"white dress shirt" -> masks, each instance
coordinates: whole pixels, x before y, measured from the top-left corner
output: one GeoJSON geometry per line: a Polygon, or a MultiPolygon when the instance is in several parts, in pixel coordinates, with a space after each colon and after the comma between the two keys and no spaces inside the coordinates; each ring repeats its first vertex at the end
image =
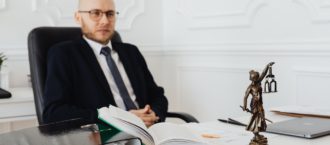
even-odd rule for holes
{"type": "MultiPolygon", "coordinates": [[[[107,63],[106,58],[102,53],[101,55],[101,49],[105,46],[101,44],[89,39],[84,36],[83,37],[87,42],[93,50],[96,57],[101,67],[109,85],[113,96],[116,103],[118,107],[123,109],[126,110],[126,108],[122,98],[120,95],[118,88],[115,82],[112,74],[109,68],[107,63]]],[[[106,46],[108,46],[111,50],[111,56],[115,62],[126,87],[129,94],[135,105],[139,108],[138,104],[136,101],[136,95],[135,95],[132,87],[126,72],[117,52],[113,50],[113,48],[111,44],[111,40],[106,46]]]]}

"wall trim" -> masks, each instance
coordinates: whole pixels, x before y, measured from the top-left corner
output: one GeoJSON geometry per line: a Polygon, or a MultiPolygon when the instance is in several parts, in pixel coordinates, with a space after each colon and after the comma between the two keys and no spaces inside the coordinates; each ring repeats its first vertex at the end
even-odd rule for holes
{"type": "MultiPolygon", "coordinates": [[[[157,44],[139,44],[138,46],[140,50],[144,55],[151,56],[215,56],[219,55],[238,56],[313,56],[330,57],[330,41],[311,41],[297,42],[291,41],[293,42],[234,42],[230,43],[226,42],[222,43],[206,44],[169,44],[165,45],[157,44]]],[[[2,51],[12,60],[28,60],[28,51],[27,46],[19,45],[1,45],[2,51]]]]}
{"type": "Polygon", "coordinates": [[[198,30],[203,29],[229,28],[238,27],[250,27],[252,23],[253,19],[256,14],[262,7],[267,5],[268,2],[265,0],[249,0],[249,1],[244,8],[244,9],[237,11],[232,11],[212,13],[204,13],[202,12],[198,14],[192,14],[194,13],[188,10],[190,9],[183,7],[185,6],[187,1],[183,0],[178,0],[176,10],[178,13],[189,17],[191,22],[189,22],[189,28],[193,30],[198,29],[198,30]],[[209,22],[210,23],[205,23],[205,22],[209,22]]]}
{"type": "Polygon", "coordinates": [[[117,26],[117,30],[131,30],[134,22],[137,18],[138,16],[142,15],[145,11],[145,0],[133,0],[132,2],[127,5],[119,15],[116,26],[117,26]]]}
{"type": "Polygon", "coordinates": [[[307,64],[311,66],[298,66],[293,68],[295,83],[296,84],[293,84],[296,96],[295,99],[296,104],[305,105],[310,105],[310,103],[314,105],[326,105],[327,99],[329,95],[328,88],[328,82],[330,78],[330,69],[325,66],[326,67],[315,67],[311,65],[313,64],[307,64]],[[309,78],[308,81],[307,83],[305,78],[309,78]],[[313,94],[312,93],[313,91],[317,92],[313,94]],[[309,98],[312,97],[314,98],[309,98]]]}
{"type": "Polygon", "coordinates": [[[264,56],[262,55],[271,56],[330,56],[330,40],[308,40],[304,41],[291,41],[281,42],[277,41],[259,42],[227,42],[198,44],[168,44],[162,45],[152,44],[138,45],[141,51],[150,52],[155,51],[164,55],[217,55],[221,55],[240,56],[244,55],[249,56],[264,56]]]}
{"type": "Polygon", "coordinates": [[[297,4],[301,5],[307,9],[311,15],[312,22],[315,23],[330,23],[330,16],[329,18],[330,12],[329,14],[330,3],[328,2],[329,3],[324,2],[320,2],[318,6],[315,1],[316,0],[293,0],[291,1],[297,4]],[[326,11],[323,11],[324,10],[326,11]]]}
{"type": "Polygon", "coordinates": [[[6,7],[6,0],[0,0],[0,10],[3,9],[7,8],[6,7]]]}
{"type": "Polygon", "coordinates": [[[183,94],[182,93],[183,88],[182,81],[181,80],[184,72],[206,72],[227,73],[246,74],[252,69],[250,68],[239,66],[202,66],[184,65],[178,65],[180,66],[176,66],[176,77],[177,75],[176,82],[177,89],[176,93],[176,97],[173,99],[175,100],[173,106],[178,110],[182,110],[181,106],[183,105],[179,105],[185,102],[182,99],[183,94]]]}
{"type": "Polygon", "coordinates": [[[27,47],[19,45],[1,45],[0,48],[4,48],[0,51],[4,53],[4,54],[8,59],[8,61],[22,61],[20,60],[24,61],[28,60],[28,51],[27,47]]]}
{"type": "Polygon", "coordinates": [[[329,69],[326,67],[323,68],[319,67],[294,67],[293,70],[297,77],[298,76],[306,76],[323,77],[330,77],[330,69],[329,69]]]}

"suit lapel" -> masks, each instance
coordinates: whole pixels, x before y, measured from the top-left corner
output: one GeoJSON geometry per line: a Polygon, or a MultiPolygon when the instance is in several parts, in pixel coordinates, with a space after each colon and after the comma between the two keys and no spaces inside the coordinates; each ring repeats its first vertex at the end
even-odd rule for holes
{"type": "Polygon", "coordinates": [[[92,49],[85,40],[81,38],[78,42],[78,48],[84,57],[89,66],[94,73],[101,85],[104,89],[108,95],[111,99],[111,101],[115,103],[115,102],[112,96],[113,96],[110,89],[109,85],[103,72],[96,58],[92,49]]]}

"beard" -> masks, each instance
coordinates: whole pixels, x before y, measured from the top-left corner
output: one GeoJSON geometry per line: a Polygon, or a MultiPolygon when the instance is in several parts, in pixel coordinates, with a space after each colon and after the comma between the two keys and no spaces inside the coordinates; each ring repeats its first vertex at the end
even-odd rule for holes
{"type": "Polygon", "coordinates": [[[82,21],[81,28],[83,35],[89,39],[94,41],[105,45],[108,44],[112,37],[114,33],[114,30],[112,30],[110,31],[110,35],[108,36],[106,36],[102,38],[101,35],[98,39],[96,32],[93,32],[90,28],[89,30],[88,26],[83,22],[82,21]]]}

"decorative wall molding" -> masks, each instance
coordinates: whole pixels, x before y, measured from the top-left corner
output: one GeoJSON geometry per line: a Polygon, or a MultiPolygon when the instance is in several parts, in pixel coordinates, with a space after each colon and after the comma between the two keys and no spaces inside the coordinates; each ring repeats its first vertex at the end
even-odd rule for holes
{"type": "Polygon", "coordinates": [[[328,85],[330,80],[330,69],[329,69],[325,67],[319,67],[319,68],[312,66],[307,66],[305,67],[299,68],[295,68],[293,69],[295,74],[295,84],[292,84],[295,86],[296,94],[296,104],[300,105],[323,106],[328,106],[328,99],[330,94],[328,85]]]}
{"type": "MultiPolygon", "coordinates": [[[[182,91],[187,87],[182,84],[182,82],[185,82],[182,80],[183,76],[187,76],[184,74],[189,73],[203,72],[206,73],[213,73],[221,75],[222,74],[227,74],[244,75],[244,76],[248,74],[249,70],[251,70],[251,68],[240,67],[226,66],[189,66],[187,65],[183,66],[177,66],[176,69],[176,76],[177,74],[176,83],[177,89],[176,94],[176,98],[175,96],[173,106],[178,110],[183,110],[182,105],[187,103],[182,99],[184,99],[184,95],[182,91]]],[[[203,86],[200,87],[200,89],[205,89],[207,84],[199,84],[203,86]]],[[[194,114],[196,112],[189,112],[194,114]]],[[[248,81],[248,77],[246,80],[248,81]]],[[[184,111],[188,111],[186,110],[184,110],[184,111]]]]}
{"type": "MultiPolygon", "coordinates": [[[[37,12],[39,12],[43,14],[48,18],[50,25],[56,26],[59,22],[66,21],[72,24],[73,25],[75,24],[74,19],[74,13],[76,10],[77,5],[77,1],[57,0],[32,0],[32,11],[37,12]],[[67,5],[62,5],[65,3],[67,5]]],[[[116,3],[117,11],[121,12],[120,13],[118,17],[116,27],[117,25],[117,30],[127,30],[131,29],[132,26],[135,19],[140,15],[144,13],[144,10],[145,0],[117,0],[116,3]]]]}
{"type": "MultiPolygon", "coordinates": [[[[312,56],[329,57],[330,55],[330,42],[324,41],[311,41],[299,42],[291,41],[293,42],[286,41],[288,42],[236,42],[232,43],[196,44],[171,44],[166,45],[156,44],[139,44],[138,47],[143,54],[149,56],[155,56],[159,57],[166,56],[216,56],[220,55],[241,56],[299,56],[308,57],[312,56]],[[165,50],[161,48],[167,48],[165,50]]],[[[0,48],[3,48],[3,52],[12,60],[28,60],[28,55],[27,46],[21,45],[1,45],[0,48]]]]}
{"type": "Polygon", "coordinates": [[[163,45],[162,47],[167,49],[164,51],[164,55],[198,55],[196,56],[205,55],[226,55],[237,56],[241,55],[252,56],[263,56],[263,55],[267,56],[271,55],[272,56],[330,56],[330,41],[305,41],[301,40],[301,41],[291,41],[282,42],[278,41],[270,42],[230,42],[216,43],[210,44],[212,43],[198,44],[173,44],[163,45]]]}
{"type": "Polygon", "coordinates": [[[3,9],[7,8],[6,7],[6,0],[0,0],[0,10],[3,9]]]}
{"type": "Polygon", "coordinates": [[[193,1],[189,0],[178,0],[177,3],[177,12],[190,18],[189,27],[191,29],[211,29],[222,28],[243,27],[247,27],[251,26],[252,22],[252,20],[256,14],[263,6],[267,5],[267,1],[265,0],[249,0],[249,1],[244,8],[244,9],[238,11],[216,12],[208,13],[198,12],[198,14],[194,13],[193,10],[188,10],[190,9],[186,7],[187,3],[191,3],[193,1]]]}
{"type": "Polygon", "coordinates": [[[77,5],[77,1],[57,0],[32,0],[32,11],[38,13],[45,15],[48,20],[48,21],[51,26],[55,26],[59,23],[63,21],[68,21],[72,24],[74,24],[74,12],[76,9],[77,5]]]}
{"type": "Polygon", "coordinates": [[[28,61],[28,51],[26,47],[17,45],[13,46],[15,45],[1,45],[0,47],[4,49],[1,50],[8,59],[8,61],[28,61]]]}
{"type": "Polygon", "coordinates": [[[117,30],[130,30],[132,27],[135,20],[140,15],[144,13],[145,9],[145,0],[116,0],[116,7],[120,14],[119,13],[118,19],[116,24],[117,28],[117,30]]]}
{"type": "Polygon", "coordinates": [[[326,67],[322,68],[318,67],[297,67],[293,68],[293,70],[294,71],[296,75],[310,76],[319,77],[326,77],[330,78],[330,69],[329,69],[326,67]]]}
{"type": "Polygon", "coordinates": [[[330,2],[327,0],[291,0],[295,3],[299,4],[303,6],[308,10],[311,15],[312,22],[319,23],[330,23],[330,2]]]}

